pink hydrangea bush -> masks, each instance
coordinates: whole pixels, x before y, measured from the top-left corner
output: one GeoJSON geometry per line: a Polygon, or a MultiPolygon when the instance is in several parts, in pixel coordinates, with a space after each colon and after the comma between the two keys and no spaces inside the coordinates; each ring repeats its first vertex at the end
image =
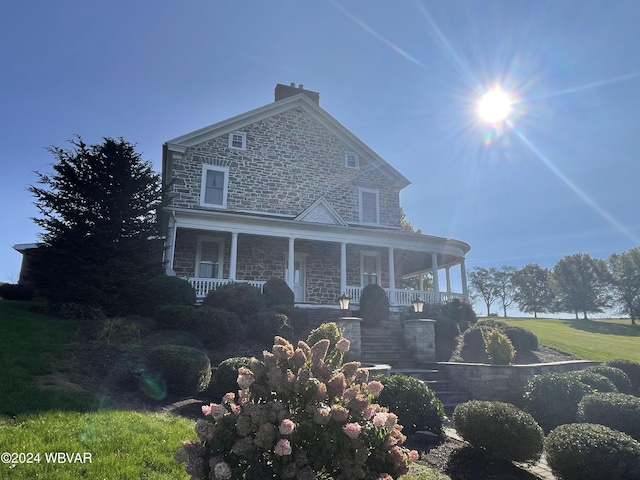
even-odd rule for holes
{"type": "Polygon", "coordinates": [[[329,340],[321,340],[311,347],[302,341],[295,347],[284,338],[276,337],[272,352],[264,351],[262,360],[253,358],[248,367],[241,367],[238,372],[239,392],[225,394],[220,404],[202,406],[204,417],[195,424],[198,441],[187,441],[175,454],[175,460],[185,463],[185,469],[192,479],[221,480],[234,479],[253,480],[276,479],[317,480],[326,479],[379,479],[392,480],[408,471],[408,465],[419,458],[417,452],[402,447],[405,437],[395,415],[373,401],[382,391],[383,385],[376,381],[368,381],[368,371],[357,362],[341,363],[342,356],[349,348],[349,341],[338,341],[335,348],[329,352],[329,340]]]}

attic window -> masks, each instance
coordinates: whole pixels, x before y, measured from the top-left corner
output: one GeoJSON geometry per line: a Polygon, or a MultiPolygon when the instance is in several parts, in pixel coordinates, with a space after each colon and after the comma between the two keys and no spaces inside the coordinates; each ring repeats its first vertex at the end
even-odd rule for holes
{"type": "Polygon", "coordinates": [[[242,132],[233,132],[229,134],[229,148],[233,149],[246,150],[246,133],[242,132]]]}
{"type": "Polygon", "coordinates": [[[359,158],[357,154],[353,152],[345,152],[345,166],[348,168],[355,168],[355,169],[359,168],[359,158]]]}

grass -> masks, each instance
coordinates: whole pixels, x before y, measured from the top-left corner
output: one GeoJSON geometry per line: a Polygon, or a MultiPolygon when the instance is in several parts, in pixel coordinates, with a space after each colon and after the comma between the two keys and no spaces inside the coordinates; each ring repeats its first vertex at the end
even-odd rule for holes
{"type": "Polygon", "coordinates": [[[574,355],[583,359],[603,362],[612,359],[622,358],[640,362],[640,350],[638,346],[640,339],[640,325],[631,325],[629,320],[615,319],[597,319],[591,320],[577,319],[549,319],[511,318],[497,318],[512,325],[525,328],[535,333],[538,337],[540,343],[574,355]]]}
{"type": "Polygon", "coordinates": [[[2,374],[0,378],[0,414],[13,415],[22,413],[54,409],[88,411],[94,403],[95,398],[87,392],[39,388],[37,384],[37,376],[54,373],[64,359],[70,355],[70,343],[74,341],[77,329],[77,322],[64,320],[33,312],[27,308],[38,304],[0,300],[0,370],[2,374]]]}
{"type": "Polygon", "coordinates": [[[0,463],[0,478],[17,479],[43,478],[61,480],[69,480],[81,478],[92,479],[151,479],[164,480],[185,479],[189,477],[184,471],[184,466],[173,459],[173,455],[185,439],[194,438],[193,422],[177,416],[143,413],[131,411],[107,411],[96,413],[62,412],[42,412],[37,414],[21,416],[16,419],[0,419],[0,444],[3,451],[40,453],[39,462],[29,463],[0,463]],[[58,452],[78,454],[83,461],[90,457],[90,461],[58,464],[47,460],[47,455],[58,452]]]}

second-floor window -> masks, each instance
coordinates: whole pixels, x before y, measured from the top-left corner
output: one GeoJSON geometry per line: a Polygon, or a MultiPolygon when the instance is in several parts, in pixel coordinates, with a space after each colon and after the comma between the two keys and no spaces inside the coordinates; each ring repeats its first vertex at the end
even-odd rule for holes
{"type": "Polygon", "coordinates": [[[378,190],[359,188],[360,212],[360,223],[379,224],[379,197],[378,190]]]}
{"type": "Polygon", "coordinates": [[[229,148],[234,149],[246,150],[246,133],[242,132],[231,132],[229,135],[229,148]]]}
{"type": "Polygon", "coordinates": [[[228,179],[229,172],[228,167],[223,167],[208,165],[203,165],[201,193],[201,199],[200,204],[203,206],[212,206],[226,208],[227,201],[228,179]]]}

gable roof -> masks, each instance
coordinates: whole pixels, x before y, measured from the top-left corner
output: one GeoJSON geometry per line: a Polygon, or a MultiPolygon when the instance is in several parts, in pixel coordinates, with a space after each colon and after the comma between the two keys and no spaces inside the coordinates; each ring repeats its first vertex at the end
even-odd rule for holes
{"type": "Polygon", "coordinates": [[[345,143],[355,152],[367,159],[372,165],[391,181],[394,186],[401,189],[409,185],[410,181],[347,129],[333,117],[307,97],[304,92],[281,100],[277,101],[180,136],[165,142],[163,153],[163,174],[169,174],[169,166],[167,162],[171,161],[171,156],[167,155],[167,150],[184,153],[188,148],[240,129],[247,125],[295,108],[301,108],[345,143]]]}

